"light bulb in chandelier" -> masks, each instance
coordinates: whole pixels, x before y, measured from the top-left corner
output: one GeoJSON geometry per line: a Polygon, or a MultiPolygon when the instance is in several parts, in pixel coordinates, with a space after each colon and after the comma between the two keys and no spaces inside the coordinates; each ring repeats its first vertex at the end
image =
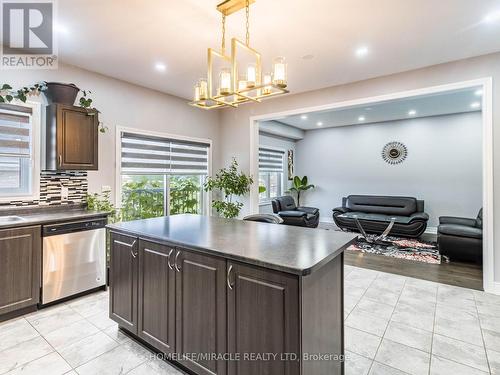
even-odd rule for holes
{"type": "Polygon", "coordinates": [[[252,88],[255,87],[256,83],[257,72],[256,65],[256,64],[251,63],[253,64],[248,64],[247,69],[247,74],[246,83],[248,88],[252,88]]]}
{"type": "Polygon", "coordinates": [[[220,71],[219,80],[219,95],[226,95],[230,94],[231,90],[231,73],[230,69],[226,68],[225,68],[220,71]]]}
{"type": "Polygon", "coordinates": [[[273,84],[281,88],[286,88],[287,86],[287,65],[286,61],[284,57],[278,57],[274,59],[273,64],[273,84]]]}

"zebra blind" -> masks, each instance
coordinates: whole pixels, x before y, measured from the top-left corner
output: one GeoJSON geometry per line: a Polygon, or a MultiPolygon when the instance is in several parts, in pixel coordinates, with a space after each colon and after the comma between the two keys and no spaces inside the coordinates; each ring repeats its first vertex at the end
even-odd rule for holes
{"type": "Polygon", "coordinates": [[[31,158],[31,123],[29,114],[12,113],[0,110],[0,157],[31,158]]]}
{"type": "Polygon", "coordinates": [[[204,175],[208,174],[208,164],[209,144],[178,140],[160,137],[144,135],[127,132],[121,133],[121,174],[175,174],[204,175]]]}
{"type": "Polygon", "coordinates": [[[259,148],[259,172],[284,172],[284,151],[275,150],[264,148],[259,148]]]}

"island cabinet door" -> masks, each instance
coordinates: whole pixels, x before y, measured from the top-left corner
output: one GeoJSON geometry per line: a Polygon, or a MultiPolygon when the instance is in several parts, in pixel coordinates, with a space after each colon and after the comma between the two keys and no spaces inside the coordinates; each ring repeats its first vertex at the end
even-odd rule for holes
{"type": "Polygon", "coordinates": [[[228,361],[228,373],[232,375],[298,375],[300,370],[300,363],[298,359],[300,350],[299,339],[299,295],[298,280],[295,276],[228,261],[228,349],[233,357],[239,356],[240,361],[228,361]]]}
{"type": "Polygon", "coordinates": [[[121,327],[126,329],[132,333],[137,334],[137,324],[138,320],[137,311],[138,247],[138,242],[137,238],[112,232],[111,234],[110,269],[110,318],[118,323],[121,327]]]}
{"type": "Polygon", "coordinates": [[[175,249],[172,247],[158,244],[146,241],[139,240],[138,304],[138,335],[144,340],[152,345],[159,350],[165,353],[171,353],[175,352],[175,271],[172,262],[175,255],[175,249]]]}
{"type": "Polygon", "coordinates": [[[177,317],[176,345],[177,353],[187,357],[181,363],[198,375],[223,375],[227,373],[227,364],[220,358],[227,352],[226,307],[226,263],[225,259],[203,255],[178,248],[176,252],[174,263],[176,271],[176,301],[177,317]]]}

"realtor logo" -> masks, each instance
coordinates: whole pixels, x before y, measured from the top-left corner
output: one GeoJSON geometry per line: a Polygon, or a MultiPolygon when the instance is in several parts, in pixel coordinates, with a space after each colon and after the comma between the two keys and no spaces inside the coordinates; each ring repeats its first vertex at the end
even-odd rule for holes
{"type": "Polygon", "coordinates": [[[41,1],[31,0],[31,2],[19,0],[2,0],[2,44],[1,67],[5,69],[53,69],[57,68],[57,60],[55,48],[54,25],[54,2],[50,0],[41,1]]]}

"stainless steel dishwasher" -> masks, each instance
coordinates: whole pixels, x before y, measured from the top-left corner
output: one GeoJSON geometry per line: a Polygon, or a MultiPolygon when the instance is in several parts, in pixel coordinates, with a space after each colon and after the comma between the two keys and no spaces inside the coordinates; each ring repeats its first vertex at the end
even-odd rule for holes
{"type": "Polygon", "coordinates": [[[106,237],[105,226],[108,219],[94,219],[81,221],[67,222],[60,224],[47,225],[43,227],[42,305],[96,288],[104,286],[106,282],[106,237]]]}

